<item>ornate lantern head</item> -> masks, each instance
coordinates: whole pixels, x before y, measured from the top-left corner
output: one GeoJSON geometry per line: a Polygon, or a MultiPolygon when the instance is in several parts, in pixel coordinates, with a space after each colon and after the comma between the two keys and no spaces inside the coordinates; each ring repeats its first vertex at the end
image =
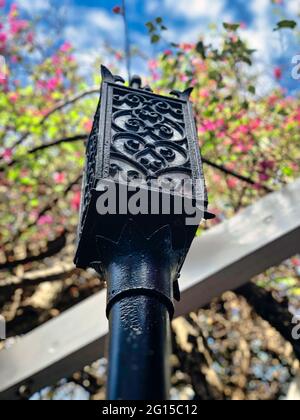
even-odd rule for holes
{"type": "Polygon", "coordinates": [[[125,86],[122,77],[112,75],[108,69],[102,66],[102,78],[101,97],[97,109],[91,134],[88,140],[86,156],[86,166],[84,174],[77,254],[75,260],[77,267],[95,267],[100,271],[103,260],[96,238],[101,236],[117,243],[125,226],[130,220],[137,224],[147,238],[161,227],[169,225],[171,229],[174,254],[177,258],[175,278],[177,276],[201,219],[211,217],[207,211],[207,197],[195,121],[189,97],[192,89],[188,89],[184,92],[173,91],[171,96],[161,96],[153,93],[149,87],[142,88],[140,79],[136,76],[132,79],[130,87],[125,86]]]}

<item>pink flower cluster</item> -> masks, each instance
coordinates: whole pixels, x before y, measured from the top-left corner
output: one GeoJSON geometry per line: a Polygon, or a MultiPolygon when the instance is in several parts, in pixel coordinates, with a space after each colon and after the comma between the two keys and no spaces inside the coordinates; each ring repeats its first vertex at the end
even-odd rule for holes
{"type": "Polygon", "coordinates": [[[42,90],[46,90],[50,92],[52,92],[56,90],[60,84],[61,82],[61,78],[59,77],[52,77],[46,81],[42,80],[37,81],[37,87],[42,90]]]}
{"type": "Polygon", "coordinates": [[[28,29],[29,25],[28,21],[20,19],[18,19],[18,10],[17,6],[14,2],[10,7],[9,17],[10,31],[12,35],[16,35],[25,30],[28,29]]]}
{"type": "Polygon", "coordinates": [[[37,224],[38,226],[42,226],[46,225],[53,224],[54,220],[52,216],[50,215],[44,215],[42,216],[38,219],[37,224]]]}
{"type": "Polygon", "coordinates": [[[2,154],[2,158],[5,162],[9,163],[12,159],[13,156],[12,149],[8,148],[7,149],[6,148],[2,154]]]}
{"type": "Polygon", "coordinates": [[[55,183],[59,184],[63,184],[65,181],[65,174],[62,172],[56,172],[55,174],[54,172],[53,178],[55,182],[55,183]]]}
{"type": "Polygon", "coordinates": [[[204,120],[199,128],[200,133],[201,132],[214,131],[219,130],[224,128],[225,124],[225,123],[224,119],[219,119],[215,121],[208,120],[204,120]]]}
{"type": "Polygon", "coordinates": [[[81,193],[80,191],[76,191],[73,196],[71,200],[71,208],[76,211],[78,211],[80,207],[81,197],[81,193]]]}

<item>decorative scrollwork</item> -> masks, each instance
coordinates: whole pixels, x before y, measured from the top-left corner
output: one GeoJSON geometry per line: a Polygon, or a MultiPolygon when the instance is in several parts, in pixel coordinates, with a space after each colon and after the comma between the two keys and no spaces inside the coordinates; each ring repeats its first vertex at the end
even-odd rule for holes
{"type": "Polygon", "coordinates": [[[162,100],[144,92],[128,93],[126,90],[114,88],[113,97],[112,122],[112,149],[117,153],[126,156],[131,162],[133,166],[137,164],[143,167],[150,178],[157,177],[163,171],[172,170],[175,168],[183,169],[186,173],[191,172],[185,126],[183,108],[181,103],[172,101],[162,100]]]}

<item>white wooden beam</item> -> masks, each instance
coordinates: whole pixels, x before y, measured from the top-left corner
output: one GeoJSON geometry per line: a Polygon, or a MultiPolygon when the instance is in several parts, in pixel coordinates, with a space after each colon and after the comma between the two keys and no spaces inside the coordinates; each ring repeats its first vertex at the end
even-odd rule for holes
{"type": "MultiPolygon", "coordinates": [[[[268,268],[279,263],[300,251],[300,179],[278,192],[269,195],[229,220],[213,228],[195,240],[182,271],[180,282],[182,293],[182,298],[176,309],[176,316],[185,314],[206,304],[225,291],[237,288],[268,268]]],[[[26,383],[31,393],[70,375],[103,355],[105,350],[105,339],[108,329],[105,313],[105,292],[102,291],[67,311],[57,318],[36,329],[19,340],[10,348],[0,352],[0,399],[17,399],[19,386],[26,383]]]]}

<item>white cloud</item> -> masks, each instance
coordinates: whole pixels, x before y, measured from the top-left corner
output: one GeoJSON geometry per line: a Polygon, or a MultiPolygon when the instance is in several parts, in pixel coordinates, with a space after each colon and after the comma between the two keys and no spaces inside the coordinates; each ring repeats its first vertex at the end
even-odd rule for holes
{"type": "Polygon", "coordinates": [[[19,0],[18,5],[24,10],[28,12],[32,12],[45,11],[49,9],[50,7],[50,1],[48,0],[19,0]]]}
{"type": "MultiPolygon", "coordinates": [[[[80,19],[83,19],[85,24],[90,25],[95,28],[99,28],[101,31],[114,33],[115,31],[119,31],[123,24],[120,16],[116,16],[109,13],[102,9],[84,9],[80,11],[80,19]]],[[[86,26],[87,30],[91,26],[86,26]]]]}
{"type": "Polygon", "coordinates": [[[225,0],[164,0],[165,7],[167,8],[172,15],[176,15],[180,17],[186,18],[191,20],[201,18],[217,19],[221,15],[225,8],[225,0]]]}
{"type": "Polygon", "coordinates": [[[270,63],[274,57],[274,55],[278,55],[282,52],[280,43],[276,34],[272,30],[274,26],[274,16],[270,12],[270,0],[253,0],[251,3],[250,9],[253,15],[253,22],[252,26],[242,32],[244,37],[248,42],[251,47],[258,50],[260,58],[268,63],[270,63]]]}
{"type": "Polygon", "coordinates": [[[286,5],[287,9],[294,17],[299,16],[300,12],[300,0],[288,0],[286,5]]]}
{"type": "Polygon", "coordinates": [[[65,24],[64,33],[67,40],[68,40],[78,49],[92,49],[99,51],[104,42],[109,42],[111,46],[115,46],[121,42],[123,38],[123,24],[120,16],[110,14],[102,9],[96,9],[85,7],[75,7],[69,11],[65,24]]]}

